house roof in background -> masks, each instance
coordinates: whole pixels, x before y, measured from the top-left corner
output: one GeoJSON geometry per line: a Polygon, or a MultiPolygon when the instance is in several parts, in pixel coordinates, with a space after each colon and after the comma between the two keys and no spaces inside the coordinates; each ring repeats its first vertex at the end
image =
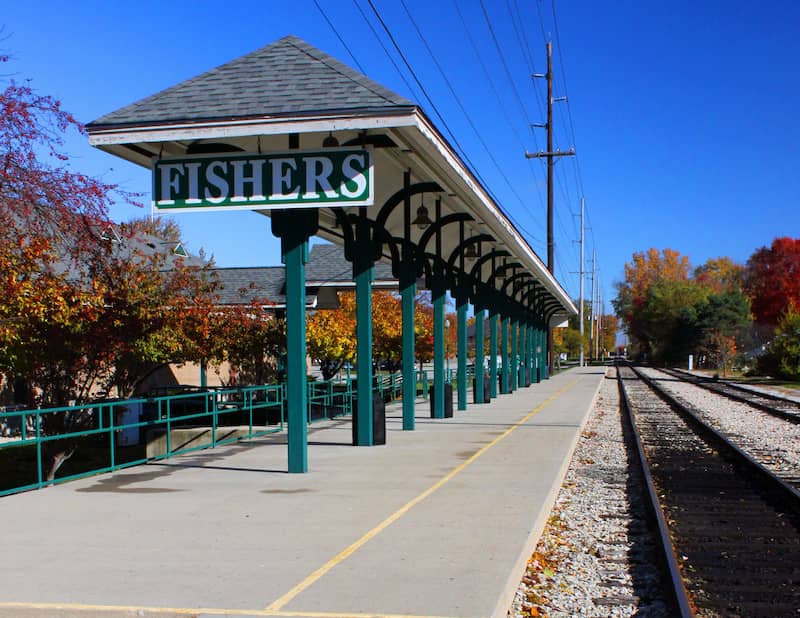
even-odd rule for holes
{"type": "MultiPolygon", "coordinates": [[[[308,263],[306,267],[306,284],[311,285],[323,285],[340,283],[348,287],[353,286],[352,264],[345,259],[343,247],[329,243],[314,245],[311,249],[308,263]]],[[[392,272],[390,265],[378,261],[374,267],[374,282],[390,282],[390,287],[397,287],[397,281],[392,272]]]]}
{"type": "MultiPolygon", "coordinates": [[[[217,275],[220,286],[219,292],[221,305],[229,305],[249,304],[256,301],[265,306],[285,306],[285,270],[283,266],[267,267],[216,268],[212,271],[217,275]]],[[[313,296],[307,296],[306,304],[313,303],[313,296]]]]}
{"type": "MultiPolygon", "coordinates": [[[[279,308],[285,307],[285,268],[281,266],[264,267],[218,268],[213,270],[219,278],[220,286],[220,302],[225,305],[248,304],[259,301],[264,307],[279,308]]],[[[354,285],[352,277],[352,264],[345,259],[342,246],[326,243],[312,246],[306,270],[306,307],[324,309],[336,307],[335,290],[352,288],[354,285]],[[333,288],[330,293],[324,292],[322,288],[333,288]]],[[[393,276],[389,265],[378,262],[375,266],[375,288],[397,288],[397,281],[393,276]]]]}

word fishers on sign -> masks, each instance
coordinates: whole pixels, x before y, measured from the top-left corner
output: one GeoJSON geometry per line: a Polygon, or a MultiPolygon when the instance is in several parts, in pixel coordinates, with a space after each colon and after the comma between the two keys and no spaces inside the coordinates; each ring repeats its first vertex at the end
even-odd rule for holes
{"type": "Polygon", "coordinates": [[[365,206],[374,204],[373,164],[370,150],[342,150],[318,152],[294,151],[284,153],[252,154],[225,154],[159,159],[155,161],[153,171],[153,191],[155,208],[165,211],[257,210],[285,208],[336,206],[365,206]]]}

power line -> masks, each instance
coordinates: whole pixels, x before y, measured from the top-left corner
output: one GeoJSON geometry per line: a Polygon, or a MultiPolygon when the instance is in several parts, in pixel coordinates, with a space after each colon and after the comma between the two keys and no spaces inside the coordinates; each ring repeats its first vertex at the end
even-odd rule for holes
{"type": "Polygon", "coordinates": [[[365,73],[365,71],[353,53],[340,35],[338,31],[327,15],[318,1],[319,0],[314,0],[314,3],[321,14],[332,30],[339,41],[343,46],[361,72],[361,73],[365,73]]]}
{"type": "Polygon", "coordinates": [[[484,17],[500,59],[505,73],[518,104],[526,120],[528,126],[533,137],[537,150],[539,149],[535,132],[532,127],[532,123],[512,77],[497,37],[490,20],[483,0],[479,0],[484,17]]]}
{"type": "Polygon", "coordinates": [[[378,42],[397,73],[408,89],[413,94],[416,99],[420,99],[416,91],[408,81],[405,75],[397,64],[370,21],[357,0],[353,0],[353,3],[356,7],[372,33],[378,42]]]}
{"type": "MultiPolygon", "coordinates": [[[[484,1],[480,0],[480,4],[483,15],[496,49],[507,79],[511,87],[512,92],[522,113],[526,120],[528,128],[533,138],[537,150],[539,150],[538,139],[529,115],[516,86],[498,38],[488,14],[484,1]]],[[[548,247],[548,263],[552,262],[550,255],[550,250],[548,247]]],[[[548,238],[548,244],[551,242],[548,238]]],[[[547,264],[551,267],[553,265],[547,264]]]]}
{"type": "MultiPolygon", "coordinates": [[[[454,0],[453,4],[455,8],[463,27],[464,31],[487,81],[497,101],[503,116],[510,130],[512,135],[516,138],[521,150],[525,148],[518,131],[514,128],[512,121],[495,84],[482,58],[474,39],[458,4],[458,0],[454,0]]],[[[528,167],[535,185],[538,181],[532,166],[533,165],[529,160],[528,167]]],[[[542,207],[545,205],[540,191],[536,191],[536,194],[542,207]]],[[[526,212],[531,215],[530,209],[525,206],[520,198],[521,203],[526,212]]],[[[544,232],[544,226],[540,221],[533,219],[542,229],[544,232]]]]}
{"type": "MultiPolygon", "coordinates": [[[[451,138],[460,151],[462,155],[469,165],[472,172],[478,179],[494,201],[499,204],[499,201],[480,174],[474,164],[469,157],[466,151],[461,145],[455,135],[438,109],[400,47],[397,41],[372,0],[367,0],[373,12],[378,20],[398,53],[431,107],[446,129],[451,138]]],[[[509,216],[514,224],[531,239],[536,240],[536,237],[527,230],[509,214],[509,216]]]]}
{"type": "Polygon", "coordinates": [[[477,169],[468,156],[465,149],[461,145],[453,132],[429,95],[391,32],[374,3],[373,0],[367,0],[373,12],[406,66],[434,112],[440,120],[456,146],[457,147],[477,178],[481,181],[488,192],[489,190],[488,186],[482,179],[478,173],[477,169]]]}
{"type": "Polygon", "coordinates": [[[521,14],[516,0],[515,1],[516,15],[516,19],[509,0],[506,0],[507,9],[513,25],[518,44],[522,53],[522,56],[526,61],[533,90],[540,116],[544,116],[544,109],[541,94],[536,86],[535,80],[533,76],[536,72],[532,53],[525,36],[525,29],[521,14]],[[519,28],[517,25],[517,18],[519,19],[519,28]]]}
{"type": "Polygon", "coordinates": [[[524,207],[524,203],[521,197],[498,162],[481,135],[455,90],[432,50],[427,40],[421,31],[408,8],[404,0],[401,0],[401,4],[419,37],[436,67],[439,71],[450,92],[485,151],[512,192],[519,201],[524,207]]]}

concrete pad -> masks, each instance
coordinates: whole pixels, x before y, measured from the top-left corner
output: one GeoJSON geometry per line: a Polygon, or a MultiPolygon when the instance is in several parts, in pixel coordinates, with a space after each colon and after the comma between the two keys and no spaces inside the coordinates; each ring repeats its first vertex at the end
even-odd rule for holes
{"type": "Polygon", "coordinates": [[[505,616],[527,560],[548,516],[578,436],[605,373],[602,368],[573,369],[484,405],[471,405],[451,419],[431,420],[427,401],[418,401],[416,431],[403,432],[399,404],[387,408],[387,445],[368,448],[350,447],[350,420],[325,421],[309,428],[309,474],[286,474],[286,435],[275,435],[45,489],[0,499],[0,521],[5,532],[0,570],[0,616],[233,616],[505,616]]]}

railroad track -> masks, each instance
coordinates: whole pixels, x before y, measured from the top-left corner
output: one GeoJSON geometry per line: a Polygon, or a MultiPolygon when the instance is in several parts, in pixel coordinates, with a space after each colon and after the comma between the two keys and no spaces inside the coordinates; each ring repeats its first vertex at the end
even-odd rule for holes
{"type": "Polygon", "coordinates": [[[660,370],[680,379],[686,381],[733,400],[750,405],[772,415],[796,424],[800,424],[800,402],[768,393],[758,392],[748,388],[728,382],[716,380],[696,375],[682,370],[672,369],[662,369],[660,370]]]}
{"type": "Polygon", "coordinates": [[[683,616],[797,616],[800,605],[800,494],[725,440],[675,401],[641,378],[629,367],[618,367],[621,394],[637,438],[642,463],[673,583],[673,590],[683,616]]]}
{"type": "Polygon", "coordinates": [[[694,413],[758,462],[787,483],[800,491],[800,426],[786,422],[783,418],[743,402],[730,400],[725,396],[704,388],[692,380],[675,380],[675,373],[661,369],[639,368],[661,390],[666,391],[694,413]]]}

